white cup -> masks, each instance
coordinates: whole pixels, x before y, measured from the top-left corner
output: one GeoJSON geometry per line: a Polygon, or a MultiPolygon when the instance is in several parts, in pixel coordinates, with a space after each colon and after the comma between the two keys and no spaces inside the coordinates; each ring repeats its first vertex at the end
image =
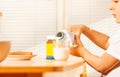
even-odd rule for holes
{"type": "Polygon", "coordinates": [[[69,57],[69,53],[68,48],[59,47],[61,48],[55,47],[54,50],[54,56],[55,60],[59,60],[64,61],[68,59],[69,57]]]}
{"type": "Polygon", "coordinates": [[[0,41],[0,62],[1,62],[7,57],[11,47],[11,42],[9,41],[0,41]]]}

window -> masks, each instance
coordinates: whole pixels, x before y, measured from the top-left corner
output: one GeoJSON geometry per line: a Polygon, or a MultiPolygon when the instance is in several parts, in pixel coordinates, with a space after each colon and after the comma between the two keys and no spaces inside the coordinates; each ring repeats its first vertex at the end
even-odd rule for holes
{"type": "Polygon", "coordinates": [[[32,47],[36,45],[41,43],[46,40],[46,36],[49,35],[54,35],[56,33],[57,27],[57,8],[57,0],[0,0],[0,11],[4,12],[3,13],[3,15],[1,19],[0,20],[0,40],[11,40],[12,42],[12,49],[10,50],[22,50],[27,48],[32,47]]]}

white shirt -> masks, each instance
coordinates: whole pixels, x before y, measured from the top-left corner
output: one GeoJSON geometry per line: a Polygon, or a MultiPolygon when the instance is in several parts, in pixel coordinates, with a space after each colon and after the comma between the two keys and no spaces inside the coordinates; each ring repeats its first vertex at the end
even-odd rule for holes
{"type": "MultiPolygon", "coordinates": [[[[110,45],[107,50],[106,52],[112,56],[113,56],[118,59],[120,60],[120,29],[114,36],[109,39],[110,43],[110,45]]],[[[104,77],[120,77],[120,65],[119,67],[110,72],[107,76],[104,77]]]]}

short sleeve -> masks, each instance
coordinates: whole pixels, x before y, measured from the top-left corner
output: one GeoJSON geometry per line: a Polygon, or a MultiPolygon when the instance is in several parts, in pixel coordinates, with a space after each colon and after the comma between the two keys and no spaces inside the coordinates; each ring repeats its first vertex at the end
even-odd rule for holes
{"type": "Polygon", "coordinates": [[[118,33],[109,39],[110,44],[107,50],[107,53],[111,55],[112,56],[113,56],[118,59],[120,60],[120,32],[118,32],[118,33]]]}
{"type": "Polygon", "coordinates": [[[115,43],[117,44],[111,44],[107,50],[107,53],[110,54],[110,55],[115,57],[120,60],[120,41],[119,41],[117,42],[115,43]]]}

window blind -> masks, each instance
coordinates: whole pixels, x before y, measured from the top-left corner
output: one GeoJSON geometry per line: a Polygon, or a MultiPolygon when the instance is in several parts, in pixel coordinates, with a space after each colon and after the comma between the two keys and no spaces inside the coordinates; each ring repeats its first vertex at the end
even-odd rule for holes
{"type": "Polygon", "coordinates": [[[0,40],[10,40],[12,43],[11,50],[24,50],[24,49],[32,47],[45,41],[47,35],[54,35],[56,32],[56,8],[57,10],[56,4],[56,0],[0,0],[0,11],[2,11],[3,15],[0,19],[0,40]]]}
{"type": "Polygon", "coordinates": [[[69,8],[68,13],[69,14],[68,19],[69,19],[68,22],[69,25],[74,24],[81,24],[79,23],[89,24],[99,21],[110,16],[109,7],[108,9],[110,2],[109,0],[68,0],[69,5],[67,6],[69,7],[68,10],[69,8]]]}

